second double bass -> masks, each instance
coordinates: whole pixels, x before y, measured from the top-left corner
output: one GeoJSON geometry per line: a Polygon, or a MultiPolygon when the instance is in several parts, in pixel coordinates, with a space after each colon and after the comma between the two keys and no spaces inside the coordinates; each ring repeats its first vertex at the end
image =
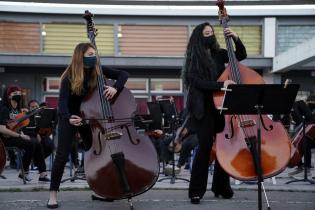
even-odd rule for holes
{"type": "MultiPolygon", "coordinates": [[[[268,116],[264,115],[260,116],[254,115],[225,115],[225,127],[222,133],[218,133],[216,140],[216,157],[223,169],[233,177],[239,180],[257,180],[257,175],[255,169],[255,164],[250,149],[257,141],[257,122],[261,120],[263,127],[261,134],[261,164],[263,176],[265,178],[271,177],[276,175],[283,171],[286,167],[290,157],[290,142],[287,132],[281,123],[272,121],[268,116]]],[[[224,81],[230,78],[238,84],[263,84],[265,83],[262,77],[252,69],[238,63],[235,56],[231,39],[225,35],[225,39],[229,56],[229,65],[219,78],[219,81],[224,81]]],[[[224,28],[228,27],[227,24],[228,20],[228,16],[225,9],[223,0],[218,0],[220,19],[224,28]]],[[[221,107],[223,96],[223,92],[214,93],[214,100],[217,107],[221,107]]]]}

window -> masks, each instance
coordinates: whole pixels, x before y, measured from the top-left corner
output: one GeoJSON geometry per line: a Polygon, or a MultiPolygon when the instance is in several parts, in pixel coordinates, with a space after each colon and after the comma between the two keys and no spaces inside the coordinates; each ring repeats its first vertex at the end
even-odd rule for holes
{"type": "Polygon", "coordinates": [[[130,90],[131,90],[132,93],[147,93],[148,91],[148,79],[142,78],[129,78],[126,84],[126,87],[130,90]]]}
{"type": "Polygon", "coordinates": [[[58,77],[47,77],[46,80],[46,91],[49,92],[59,92],[60,86],[60,78],[58,77]]]}
{"type": "Polygon", "coordinates": [[[150,88],[151,92],[154,93],[182,93],[183,89],[182,80],[180,79],[151,79],[150,88]]]}
{"type": "Polygon", "coordinates": [[[135,100],[137,105],[137,108],[136,113],[139,114],[147,114],[147,106],[148,96],[135,96],[135,100]]]}
{"type": "Polygon", "coordinates": [[[58,106],[58,99],[59,99],[58,95],[44,95],[43,97],[43,101],[46,102],[48,107],[51,108],[57,108],[58,106]]]}

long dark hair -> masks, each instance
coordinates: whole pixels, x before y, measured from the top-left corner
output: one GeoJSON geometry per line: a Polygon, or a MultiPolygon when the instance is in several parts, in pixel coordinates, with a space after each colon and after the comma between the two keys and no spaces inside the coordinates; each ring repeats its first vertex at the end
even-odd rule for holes
{"type": "Polygon", "coordinates": [[[190,36],[189,44],[188,42],[185,58],[186,56],[185,64],[182,70],[182,77],[186,86],[189,86],[190,82],[189,77],[199,77],[203,78],[207,80],[216,80],[217,74],[216,66],[214,61],[211,55],[214,55],[220,48],[215,35],[213,35],[215,40],[214,44],[208,48],[205,43],[203,33],[203,31],[206,26],[210,26],[214,32],[213,26],[207,22],[197,25],[190,36]]]}

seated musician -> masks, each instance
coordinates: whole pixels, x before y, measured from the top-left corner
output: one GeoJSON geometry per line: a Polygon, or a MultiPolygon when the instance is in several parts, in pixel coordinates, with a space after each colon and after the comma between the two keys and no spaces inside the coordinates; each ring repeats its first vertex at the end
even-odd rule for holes
{"type": "MultiPolygon", "coordinates": [[[[27,182],[33,180],[28,176],[29,168],[32,158],[34,163],[38,168],[40,174],[39,181],[44,181],[46,182],[51,180],[47,176],[46,167],[43,152],[39,142],[38,141],[23,133],[15,130],[11,130],[7,128],[7,125],[10,120],[15,120],[17,115],[21,113],[21,101],[22,97],[21,92],[21,87],[13,85],[6,88],[4,92],[2,105],[0,109],[0,136],[3,142],[6,147],[16,147],[22,149],[24,153],[22,161],[23,161],[23,168],[25,172],[25,177],[24,177],[27,182]]],[[[19,178],[23,179],[22,174],[19,174],[19,178]]]]}
{"type": "MultiPolygon", "coordinates": [[[[54,143],[52,138],[47,134],[43,132],[40,132],[40,130],[38,126],[39,120],[37,119],[41,118],[41,114],[40,113],[30,117],[30,121],[29,125],[24,128],[23,131],[26,134],[32,137],[37,139],[40,143],[43,149],[44,153],[44,158],[46,158],[50,155],[51,155],[54,149],[54,143]]],[[[40,106],[38,101],[34,99],[33,99],[28,102],[28,109],[31,111],[38,109],[40,106]]],[[[52,128],[50,129],[54,129],[52,124],[52,128]]]]}
{"type": "MultiPolygon", "coordinates": [[[[315,124],[315,114],[313,114],[309,104],[311,97],[308,97],[305,103],[303,100],[297,101],[293,104],[293,108],[292,117],[296,124],[296,125],[300,125],[303,121],[303,117],[304,115],[306,125],[311,124],[315,124]]],[[[302,154],[306,155],[305,156],[304,159],[307,170],[307,176],[311,176],[310,168],[311,170],[311,162],[312,154],[311,149],[315,147],[315,137],[313,136],[306,135],[304,139],[305,147],[305,152],[304,149],[304,144],[302,147],[302,154]]],[[[303,172],[304,171],[303,167],[304,165],[301,158],[301,160],[298,164],[296,169],[288,174],[291,176],[293,176],[303,172]]]]}
{"type": "Polygon", "coordinates": [[[183,135],[183,139],[182,140],[180,153],[177,165],[178,170],[181,170],[181,167],[185,165],[186,161],[187,163],[189,158],[190,158],[192,150],[198,145],[198,140],[195,130],[192,126],[192,124],[189,119],[187,123],[184,127],[182,137],[183,135]]]}

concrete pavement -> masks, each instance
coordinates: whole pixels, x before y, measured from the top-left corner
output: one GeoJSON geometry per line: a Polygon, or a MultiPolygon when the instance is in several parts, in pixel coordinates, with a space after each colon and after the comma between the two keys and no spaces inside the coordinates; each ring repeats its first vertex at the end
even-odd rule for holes
{"type": "MultiPolygon", "coordinates": [[[[23,182],[18,176],[18,172],[13,169],[5,168],[4,172],[1,174],[7,178],[5,179],[0,179],[0,191],[24,191],[45,190],[49,190],[49,183],[38,183],[38,175],[37,171],[31,171],[30,176],[34,179],[26,184],[23,184],[23,182]]],[[[315,192],[315,184],[311,184],[307,182],[299,182],[288,184],[285,183],[295,179],[289,177],[288,173],[294,169],[287,168],[286,170],[278,175],[272,179],[266,179],[264,183],[266,190],[279,191],[292,191],[301,192],[305,191],[310,192],[315,192]]],[[[152,189],[181,189],[185,190],[188,189],[188,182],[181,180],[175,180],[175,183],[172,184],[169,179],[168,180],[160,181],[156,182],[152,189]]],[[[88,189],[89,187],[85,180],[75,180],[74,182],[68,181],[61,184],[61,190],[88,189]]],[[[234,190],[257,190],[257,184],[253,183],[245,183],[239,182],[231,178],[231,185],[234,190]]],[[[181,178],[190,179],[190,171],[182,169],[179,175],[175,177],[181,178]]],[[[65,179],[70,177],[70,169],[66,167],[63,177],[65,179]]],[[[212,176],[209,171],[208,185],[208,189],[211,189],[212,176]]],[[[315,175],[315,169],[312,167],[311,172],[312,176],[308,179],[315,181],[314,177],[315,175]]],[[[303,172],[294,177],[301,179],[303,178],[303,172]]],[[[159,180],[166,177],[164,174],[160,174],[159,180]]]]}

